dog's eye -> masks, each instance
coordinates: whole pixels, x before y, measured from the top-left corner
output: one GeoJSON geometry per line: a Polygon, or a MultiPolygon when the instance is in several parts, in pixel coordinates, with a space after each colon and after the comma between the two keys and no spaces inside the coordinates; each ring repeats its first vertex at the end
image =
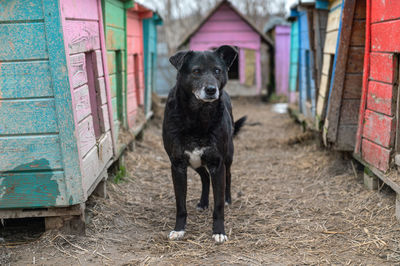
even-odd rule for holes
{"type": "Polygon", "coordinates": [[[193,69],[192,72],[194,74],[200,74],[200,69],[193,69]]]}
{"type": "Polygon", "coordinates": [[[217,68],[216,67],[215,72],[216,74],[220,74],[221,72],[221,70],[217,68]]]}

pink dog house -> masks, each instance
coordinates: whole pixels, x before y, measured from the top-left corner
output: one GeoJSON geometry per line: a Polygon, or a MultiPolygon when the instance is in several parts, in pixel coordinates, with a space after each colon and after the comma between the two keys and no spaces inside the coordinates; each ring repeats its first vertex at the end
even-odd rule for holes
{"type": "Polygon", "coordinates": [[[269,74],[266,74],[263,78],[262,73],[267,73],[267,71],[262,69],[261,59],[264,52],[267,53],[268,49],[273,47],[273,42],[259,30],[243,15],[227,0],[223,0],[218,4],[182,42],[178,48],[182,48],[188,44],[190,49],[197,51],[214,49],[222,45],[231,45],[237,47],[239,53],[239,57],[233,64],[230,70],[229,79],[238,79],[241,84],[245,84],[251,86],[256,85],[259,94],[262,87],[267,85],[269,74]],[[262,44],[267,44],[268,47],[263,48],[262,44]]]}

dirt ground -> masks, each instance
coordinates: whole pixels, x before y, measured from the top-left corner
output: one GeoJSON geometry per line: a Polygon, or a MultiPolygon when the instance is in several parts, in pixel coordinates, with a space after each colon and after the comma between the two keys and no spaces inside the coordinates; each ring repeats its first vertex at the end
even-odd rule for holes
{"type": "Polygon", "coordinates": [[[285,114],[278,114],[271,111],[272,106],[253,100],[238,99],[233,101],[235,118],[248,114],[248,122],[235,141],[235,157],[232,169],[232,205],[225,210],[226,230],[230,241],[222,245],[216,245],[211,238],[212,210],[200,213],[194,209],[200,195],[200,178],[190,169],[188,176],[188,223],[185,238],[181,241],[168,241],[166,237],[174,225],[175,207],[169,162],[162,146],[160,120],[155,118],[146,130],[143,140],[137,143],[134,152],[128,153],[127,164],[128,176],[117,184],[109,181],[109,197],[105,199],[92,197],[88,204],[87,236],[69,236],[54,232],[43,233],[38,239],[28,239],[22,243],[0,242],[0,264],[23,265],[29,264],[50,265],[137,265],[177,265],[196,264],[247,265],[276,264],[280,265],[317,264],[363,264],[376,265],[400,263],[400,226],[394,215],[395,194],[385,187],[378,192],[365,190],[362,180],[362,173],[352,161],[320,147],[310,134],[306,133],[285,114]]]}

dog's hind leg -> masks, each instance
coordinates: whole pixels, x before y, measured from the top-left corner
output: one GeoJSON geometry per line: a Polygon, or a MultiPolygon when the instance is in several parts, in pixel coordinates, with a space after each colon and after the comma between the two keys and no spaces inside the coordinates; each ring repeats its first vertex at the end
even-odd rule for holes
{"type": "Polygon", "coordinates": [[[196,208],[199,211],[203,211],[208,208],[209,204],[209,196],[210,182],[210,178],[208,170],[204,167],[199,167],[201,168],[197,168],[195,171],[200,175],[202,184],[202,191],[200,200],[196,208]]]}
{"type": "Polygon", "coordinates": [[[176,201],[176,222],[174,230],[169,233],[168,238],[171,240],[178,240],[184,237],[187,217],[186,201],[187,189],[187,168],[179,165],[172,165],[171,169],[176,201]]]}
{"type": "Polygon", "coordinates": [[[232,201],[231,196],[231,163],[225,163],[226,173],[226,177],[225,194],[225,205],[230,205],[232,201]]]}

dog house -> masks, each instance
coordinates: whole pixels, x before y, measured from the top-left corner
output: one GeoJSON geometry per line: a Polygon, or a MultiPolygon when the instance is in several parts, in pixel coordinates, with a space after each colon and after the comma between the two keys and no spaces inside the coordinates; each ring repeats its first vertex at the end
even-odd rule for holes
{"type": "MultiPolygon", "coordinates": [[[[322,134],[325,145],[331,146],[333,149],[343,151],[352,151],[354,150],[358,119],[358,113],[360,102],[362,82],[363,70],[365,38],[365,0],[355,0],[353,1],[345,1],[342,8],[340,1],[332,4],[336,6],[337,14],[335,16],[339,18],[339,26],[337,31],[330,35],[327,32],[327,47],[324,59],[324,70],[321,78],[323,87],[321,93],[325,93],[326,103],[318,102],[319,108],[325,104],[326,106],[326,116],[323,122],[323,129],[322,134]],[[340,15],[338,10],[343,10],[340,15]],[[335,42],[335,48],[332,47],[335,42]],[[329,86],[329,92],[326,91],[329,86]]],[[[325,113],[319,109],[319,114],[325,113]]],[[[329,18],[333,20],[331,15],[329,18]]]]}
{"type": "Polygon", "coordinates": [[[112,117],[109,86],[105,77],[107,73],[100,1],[94,0],[81,1],[75,0],[33,0],[28,2],[20,0],[2,1],[0,11],[0,151],[0,218],[72,214],[72,212],[54,211],[55,207],[69,207],[85,202],[99,182],[107,177],[107,169],[113,158],[112,117]],[[34,208],[41,208],[39,212],[34,212],[34,208]]]}
{"type": "Polygon", "coordinates": [[[154,12],[152,18],[147,18],[143,20],[144,51],[144,63],[145,85],[145,113],[147,118],[151,113],[152,106],[151,105],[152,101],[151,97],[152,93],[156,91],[157,69],[157,26],[163,25],[162,19],[158,13],[154,12]]]}
{"type": "MultiPolygon", "coordinates": [[[[367,0],[367,9],[366,36],[367,40],[365,50],[364,76],[359,117],[358,123],[357,140],[355,151],[356,156],[363,162],[367,164],[378,173],[384,173],[391,169],[395,165],[399,164],[399,112],[398,102],[399,76],[400,36],[400,2],[394,1],[383,1],[367,0]]],[[[388,180],[383,180],[399,193],[398,187],[400,183],[397,178],[398,173],[388,180]]]]}
{"type": "Polygon", "coordinates": [[[298,89],[298,83],[299,51],[299,23],[297,19],[298,13],[296,9],[292,8],[290,12],[289,21],[291,21],[290,50],[290,58],[289,81],[289,103],[297,103],[299,99],[297,95],[298,89]]]}
{"type": "Polygon", "coordinates": [[[264,28],[264,32],[274,41],[275,45],[274,53],[275,79],[275,90],[276,94],[281,95],[286,95],[289,99],[289,77],[290,55],[290,28],[289,23],[282,18],[278,17],[274,17],[266,24],[264,28]]]}
{"type": "Polygon", "coordinates": [[[218,3],[201,22],[184,39],[179,46],[180,49],[188,45],[189,49],[197,51],[214,49],[222,45],[231,45],[237,47],[240,54],[231,67],[229,73],[230,80],[237,80],[241,83],[250,87],[255,85],[256,89],[255,93],[260,93],[263,86],[269,83],[269,72],[273,69],[261,69],[261,65],[262,52],[269,61],[273,47],[273,42],[259,30],[227,0],[224,0],[218,3]]]}

